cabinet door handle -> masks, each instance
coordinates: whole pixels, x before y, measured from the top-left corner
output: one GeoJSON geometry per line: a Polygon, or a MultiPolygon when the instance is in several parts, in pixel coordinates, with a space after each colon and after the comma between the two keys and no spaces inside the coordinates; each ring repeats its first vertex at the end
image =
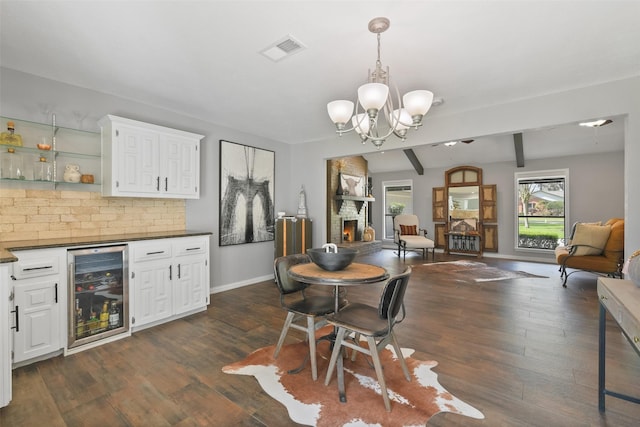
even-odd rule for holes
{"type": "Polygon", "coordinates": [[[178,272],[177,276],[179,280],[181,277],[181,264],[178,264],[178,272]]]}
{"type": "Polygon", "coordinates": [[[168,177],[165,177],[165,192],[169,191],[168,190],[168,177]]]}
{"type": "Polygon", "coordinates": [[[149,255],[162,254],[165,252],[163,251],[155,251],[153,252],[147,252],[146,255],[149,255]]]}
{"type": "Polygon", "coordinates": [[[157,191],[160,191],[160,178],[158,175],[157,179],[157,183],[156,187],[157,191]]]}
{"type": "Polygon", "coordinates": [[[37,267],[23,268],[23,271],[27,272],[28,271],[43,270],[47,269],[51,269],[54,267],[52,266],[39,266],[41,267],[37,267]]]}
{"type": "Polygon", "coordinates": [[[19,332],[19,306],[15,305],[15,310],[11,311],[11,313],[15,313],[15,326],[10,328],[11,329],[15,329],[16,332],[19,332]]]}
{"type": "Polygon", "coordinates": [[[172,265],[169,265],[169,280],[172,280],[172,265]]]}
{"type": "Polygon", "coordinates": [[[200,250],[202,248],[198,247],[194,247],[190,248],[186,248],[186,251],[200,250]]]}
{"type": "Polygon", "coordinates": [[[58,283],[55,283],[54,291],[55,293],[54,300],[55,298],[55,303],[58,303],[58,283]]]}

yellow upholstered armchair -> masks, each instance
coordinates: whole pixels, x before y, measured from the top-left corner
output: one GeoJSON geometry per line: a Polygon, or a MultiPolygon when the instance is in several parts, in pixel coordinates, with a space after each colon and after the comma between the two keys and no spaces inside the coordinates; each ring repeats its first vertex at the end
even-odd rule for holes
{"type": "Polygon", "coordinates": [[[556,262],[560,265],[561,279],[563,279],[563,287],[566,287],[568,276],[577,271],[585,271],[603,274],[613,277],[622,278],[621,274],[624,258],[624,220],[619,218],[612,218],[603,225],[586,223],[575,223],[570,242],[565,246],[558,246],[555,250],[556,262]],[[567,274],[567,269],[575,270],[567,274]]]}

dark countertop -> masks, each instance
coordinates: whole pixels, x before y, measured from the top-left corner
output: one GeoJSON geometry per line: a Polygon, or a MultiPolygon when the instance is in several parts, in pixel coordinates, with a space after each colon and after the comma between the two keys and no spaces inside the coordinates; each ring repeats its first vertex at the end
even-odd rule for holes
{"type": "Polygon", "coordinates": [[[11,252],[17,252],[23,250],[54,248],[81,246],[102,245],[106,244],[136,241],[141,240],[148,240],[205,235],[211,235],[211,232],[195,231],[190,231],[175,231],[110,235],[100,236],[90,236],[66,238],[49,239],[0,242],[0,264],[14,262],[19,259],[11,252]]]}

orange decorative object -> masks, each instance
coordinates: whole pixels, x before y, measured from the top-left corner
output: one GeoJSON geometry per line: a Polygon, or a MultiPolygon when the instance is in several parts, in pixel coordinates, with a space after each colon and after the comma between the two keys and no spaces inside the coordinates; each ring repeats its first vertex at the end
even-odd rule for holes
{"type": "Polygon", "coordinates": [[[81,175],[81,182],[87,184],[93,184],[94,182],[94,176],[90,174],[85,174],[81,175]]]}

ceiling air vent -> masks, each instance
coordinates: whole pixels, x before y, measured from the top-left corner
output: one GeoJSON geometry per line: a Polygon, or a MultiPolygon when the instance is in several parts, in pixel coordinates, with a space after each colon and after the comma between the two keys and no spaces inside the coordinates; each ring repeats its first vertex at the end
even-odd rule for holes
{"type": "Polygon", "coordinates": [[[274,43],[260,52],[263,55],[275,62],[279,61],[284,58],[292,55],[305,49],[307,47],[292,36],[288,35],[274,43]]]}

